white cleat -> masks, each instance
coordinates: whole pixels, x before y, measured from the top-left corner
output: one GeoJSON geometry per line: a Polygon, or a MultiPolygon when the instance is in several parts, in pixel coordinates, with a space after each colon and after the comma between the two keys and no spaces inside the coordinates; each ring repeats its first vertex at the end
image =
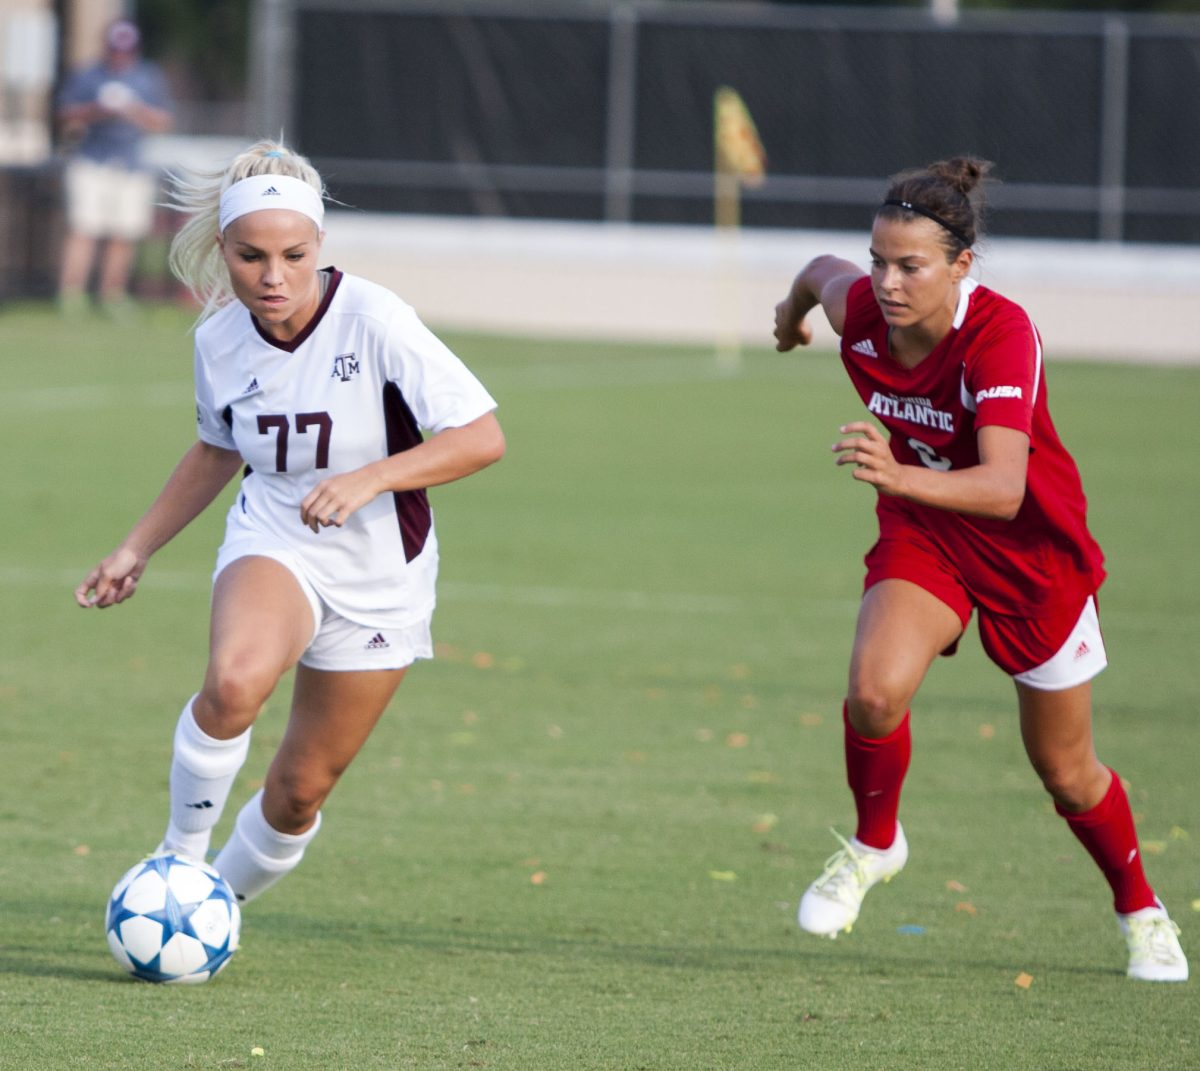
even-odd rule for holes
{"type": "Polygon", "coordinates": [[[206,859],[204,854],[198,855],[176,848],[170,848],[164,842],[160,842],[158,846],[150,853],[144,856],[143,860],[165,855],[174,855],[197,862],[204,863],[206,859]]]}
{"type": "Polygon", "coordinates": [[[850,932],[859,914],[861,904],[868,890],[881,881],[886,883],[905,866],[908,856],[908,847],[902,828],[897,823],[895,840],[887,850],[880,850],[864,845],[855,838],[848,841],[834,833],[843,847],[827,861],[822,875],[806,890],[799,905],[798,920],[802,930],[835,939],[840,932],[850,932]]]}
{"type": "Polygon", "coordinates": [[[1188,963],[1178,938],[1180,929],[1169,917],[1160,900],[1157,905],[1124,915],[1118,914],[1118,923],[1126,939],[1129,952],[1127,976],[1137,980],[1157,982],[1184,982],[1190,977],[1188,963]]]}

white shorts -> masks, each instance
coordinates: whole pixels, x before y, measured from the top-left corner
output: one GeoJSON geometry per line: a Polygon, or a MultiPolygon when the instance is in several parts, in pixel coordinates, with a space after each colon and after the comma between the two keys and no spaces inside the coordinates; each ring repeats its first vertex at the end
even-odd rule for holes
{"type": "Polygon", "coordinates": [[[151,231],[157,185],[156,177],[152,173],[76,158],[68,163],[64,176],[68,221],[71,231],[94,238],[110,237],[137,242],[151,231]]]}
{"type": "Polygon", "coordinates": [[[1044,663],[1030,670],[1014,675],[1013,679],[1034,689],[1045,691],[1064,690],[1089,681],[1101,672],[1108,665],[1094,597],[1089,597],[1073,630],[1057,653],[1044,663]]]}
{"type": "Polygon", "coordinates": [[[416,660],[433,658],[430,614],[417,621],[402,621],[393,626],[367,626],[347,619],[329,607],[307,578],[298,557],[265,535],[246,529],[228,534],[218,553],[213,580],[233,561],[249,556],[266,557],[278,562],[290,571],[309,603],[315,624],[312,639],[298,661],[311,669],[330,671],[362,671],[406,668],[416,660]]]}

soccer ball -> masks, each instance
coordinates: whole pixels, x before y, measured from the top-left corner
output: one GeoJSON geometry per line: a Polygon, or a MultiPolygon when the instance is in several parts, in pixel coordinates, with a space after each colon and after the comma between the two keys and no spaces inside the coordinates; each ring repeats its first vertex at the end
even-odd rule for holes
{"type": "Polygon", "coordinates": [[[108,945],[119,964],[136,978],[157,983],[201,983],[218,973],[237,950],[240,930],[240,912],[235,894],[212,865],[165,851],[146,858],[128,871],[117,883],[108,902],[106,924],[108,945]]]}

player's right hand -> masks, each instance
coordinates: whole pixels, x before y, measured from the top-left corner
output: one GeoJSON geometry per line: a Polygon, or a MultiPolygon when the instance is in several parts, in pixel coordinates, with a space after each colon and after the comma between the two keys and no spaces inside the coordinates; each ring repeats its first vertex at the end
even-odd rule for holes
{"type": "Polygon", "coordinates": [[[84,580],[74,591],[76,603],[83,608],[105,608],[121,603],[135,594],[137,584],[147,564],[130,549],[121,546],[90,571],[84,580]]]}
{"type": "Polygon", "coordinates": [[[807,320],[807,311],[799,311],[794,292],[776,305],[774,334],[777,352],[786,352],[799,345],[809,346],[813,337],[812,327],[807,320]]]}

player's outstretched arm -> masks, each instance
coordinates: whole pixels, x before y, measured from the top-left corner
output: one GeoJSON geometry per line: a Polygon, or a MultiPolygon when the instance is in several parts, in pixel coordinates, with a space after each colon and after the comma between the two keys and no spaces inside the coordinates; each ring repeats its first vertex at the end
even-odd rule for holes
{"type": "Polygon", "coordinates": [[[137,584],[152,554],[176,535],[210,503],[238,470],[242,462],[240,454],[199,441],[186,452],[155,501],[117,548],[90,571],[74,593],[78,606],[105,608],[123,602],[135,593],[137,584]]]}
{"type": "Polygon", "coordinates": [[[316,531],[322,526],[341,526],[350,515],[381,493],[422,489],[459,480],[500,460],[505,451],[505,437],[494,413],[488,413],[465,425],[442,430],[417,446],[352,471],[322,480],[301,502],[300,521],[316,531]]]}
{"type": "Polygon", "coordinates": [[[808,345],[812,339],[812,327],[807,321],[808,314],[817,306],[821,306],[833,330],[840,336],[844,325],[847,294],[851,285],[865,273],[857,265],[830,255],[821,255],[809,262],[794,279],[788,294],[775,308],[775,327],[776,349],[781,352],[790,350],[797,345],[808,345]]]}

